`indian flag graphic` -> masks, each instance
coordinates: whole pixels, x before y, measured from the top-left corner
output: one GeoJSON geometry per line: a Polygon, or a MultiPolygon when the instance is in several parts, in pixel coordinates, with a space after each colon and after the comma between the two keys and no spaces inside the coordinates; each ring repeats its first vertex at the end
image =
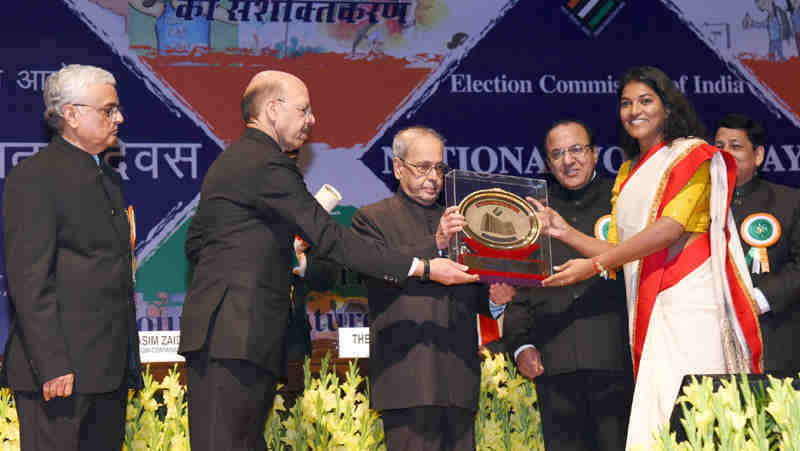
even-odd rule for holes
{"type": "Polygon", "coordinates": [[[579,23],[587,34],[594,36],[598,35],[623,6],[626,2],[619,0],[566,0],[563,6],[563,10],[579,23]]]}

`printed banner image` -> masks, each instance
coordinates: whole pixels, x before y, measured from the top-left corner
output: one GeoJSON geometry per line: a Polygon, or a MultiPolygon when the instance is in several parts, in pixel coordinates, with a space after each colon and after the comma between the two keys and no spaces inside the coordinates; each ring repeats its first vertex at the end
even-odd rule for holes
{"type": "Polygon", "coordinates": [[[309,85],[314,96],[315,114],[321,118],[313,139],[334,148],[349,148],[369,141],[384,121],[413,97],[412,93],[426,85],[476,42],[482,32],[515,1],[505,0],[476,1],[468,11],[459,0],[363,1],[204,1],[160,0],[154,1],[66,0],[93,29],[109,37],[106,42],[118,53],[170,90],[205,123],[214,134],[227,143],[237,137],[242,125],[233,119],[240,115],[236,102],[222,101],[237,98],[254,73],[261,70],[280,70],[296,74],[309,85]],[[345,115],[336,113],[356,96],[368,100],[345,115]]]}
{"type": "MultiPolygon", "coordinates": [[[[739,4],[717,0],[706,2],[701,5],[688,0],[674,1],[674,7],[679,17],[713,48],[715,52],[729,64],[742,70],[748,80],[752,80],[764,96],[771,96],[781,108],[789,109],[796,122],[800,117],[800,94],[791,74],[797,74],[800,69],[800,4],[794,0],[758,0],[739,4]]],[[[732,78],[728,79],[722,78],[721,83],[707,84],[703,89],[723,93],[727,91],[743,90],[745,85],[732,78]]]]}

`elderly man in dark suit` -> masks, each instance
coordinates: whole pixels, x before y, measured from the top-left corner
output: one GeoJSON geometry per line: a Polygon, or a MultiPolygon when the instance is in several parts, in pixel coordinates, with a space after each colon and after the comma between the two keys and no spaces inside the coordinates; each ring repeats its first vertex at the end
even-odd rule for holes
{"type": "MultiPolygon", "coordinates": [[[[480,374],[476,320],[476,313],[489,314],[489,290],[483,285],[448,287],[430,281],[410,280],[403,284],[391,284],[377,278],[367,278],[367,283],[371,322],[370,359],[371,407],[382,412],[386,443],[389,450],[474,450],[474,415],[478,405],[480,374]]],[[[358,234],[370,240],[411,254],[432,257],[447,248],[451,236],[464,225],[464,219],[453,206],[444,211],[437,203],[446,167],[443,162],[443,138],[430,128],[416,126],[399,131],[393,140],[394,172],[400,186],[394,196],[364,207],[353,216],[351,228],[358,234]]],[[[509,301],[514,292],[512,286],[492,285],[493,300],[501,304],[509,301]]]]}
{"type": "Polygon", "coordinates": [[[731,206],[736,222],[741,228],[740,234],[743,248],[747,253],[747,261],[751,268],[756,300],[761,312],[759,319],[765,347],[764,355],[765,371],[786,376],[796,376],[800,368],[800,348],[796,345],[800,339],[800,191],[765,181],[757,175],[757,169],[764,160],[765,152],[766,132],[760,123],[743,114],[729,114],[722,119],[716,132],[715,145],[733,155],[737,163],[737,179],[731,206]]]}
{"type": "MultiPolygon", "coordinates": [[[[633,378],[627,332],[625,291],[621,272],[615,281],[595,278],[567,287],[538,288],[520,292],[506,309],[504,323],[504,343],[524,375],[535,379],[541,410],[545,445],[548,450],[624,450],[633,389],[633,378]]],[[[549,168],[557,183],[550,185],[549,203],[572,225],[585,233],[604,238],[603,216],[609,214],[612,181],[597,177],[595,169],[598,159],[598,148],[593,144],[591,129],[581,121],[568,119],[556,122],[545,134],[544,147],[549,168]]],[[[578,256],[575,251],[555,239],[552,243],[552,260],[562,262],[578,256]]]]}
{"type": "Polygon", "coordinates": [[[180,351],[187,358],[191,444],[193,450],[247,450],[264,448],[263,427],[273,401],[276,376],[282,374],[285,363],[287,321],[289,312],[289,274],[292,268],[293,238],[297,233],[310,247],[313,254],[391,283],[403,283],[411,276],[451,283],[471,282],[477,278],[464,272],[465,267],[445,259],[418,258],[358,239],[351,231],[337,224],[307,190],[293,157],[309,136],[316,119],[312,112],[308,89],[300,79],[288,73],[267,71],[255,75],[243,94],[242,111],[246,126],[241,138],[224,151],[211,166],[204,179],[199,206],[189,228],[186,246],[187,255],[196,265],[183,310],[180,351]]]}
{"type": "Polygon", "coordinates": [[[47,147],[19,164],[6,179],[3,201],[4,237],[9,292],[16,314],[3,361],[19,412],[22,450],[119,450],[122,446],[128,386],[141,386],[138,343],[133,299],[132,248],[130,227],[119,176],[97,156],[115,143],[118,127],[123,121],[113,75],[93,66],[69,65],[48,77],[44,87],[45,117],[55,133],[47,147]]]}

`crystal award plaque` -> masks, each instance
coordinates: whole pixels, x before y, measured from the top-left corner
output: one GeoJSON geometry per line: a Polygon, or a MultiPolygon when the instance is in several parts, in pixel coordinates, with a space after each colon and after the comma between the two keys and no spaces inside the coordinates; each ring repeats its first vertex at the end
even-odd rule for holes
{"type": "Polygon", "coordinates": [[[547,185],[545,180],[459,170],[453,170],[444,177],[445,199],[447,206],[457,205],[466,222],[462,232],[457,233],[450,241],[449,258],[470,267],[468,272],[479,275],[482,283],[503,282],[518,286],[538,286],[542,280],[552,274],[550,238],[541,234],[541,226],[532,206],[524,198],[531,197],[548,206],[547,185]]]}

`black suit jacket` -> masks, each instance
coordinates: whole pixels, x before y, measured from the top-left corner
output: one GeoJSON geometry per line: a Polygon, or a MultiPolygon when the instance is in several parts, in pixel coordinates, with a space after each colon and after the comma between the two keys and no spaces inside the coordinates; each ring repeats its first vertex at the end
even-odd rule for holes
{"type": "MultiPolygon", "coordinates": [[[[774,216],[781,225],[782,233],[777,243],[767,249],[771,272],[752,275],[754,285],[762,291],[770,304],[771,311],[759,317],[765,346],[765,367],[767,371],[797,372],[800,368],[800,349],[797,345],[797,341],[800,337],[800,191],[783,186],[770,183],[755,176],[751,181],[735,190],[732,202],[732,208],[736,222],[740,225],[747,216],[754,213],[768,213],[774,216]]],[[[749,249],[749,245],[742,243],[745,254],[749,249]]]]}
{"type": "Polygon", "coordinates": [[[254,128],[247,128],[241,138],[220,154],[205,176],[199,206],[187,232],[186,254],[196,265],[183,310],[179,353],[185,354],[203,349],[208,341],[210,357],[248,360],[279,376],[285,363],[286,333],[289,310],[289,277],[293,256],[292,241],[296,233],[311,245],[315,256],[328,259],[363,273],[396,283],[405,281],[413,258],[361,240],[349,230],[337,224],[309,193],[295,164],[268,135],[254,128]],[[208,330],[216,314],[213,333],[208,330]]]}
{"type": "Polygon", "coordinates": [[[74,391],[81,393],[108,392],[119,388],[126,373],[139,385],[139,354],[132,279],[130,232],[121,185],[121,178],[105,164],[98,165],[90,155],[57,136],[42,151],[20,163],[6,179],[3,200],[4,235],[9,293],[16,313],[5,355],[11,389],[28,391],[39,390],[44,382],[67,373],[76,373],[74,391]]]}
{"type": "MultiPolygon", "coordinates": [[[[505,312],[503,341],[508,352],[512,354],[523,344],[532,344],[541,351],[546,375],[567,373],[582,369],[605,370],[631,370],[628,341],[625,291],[622,272],[618,271],[616,280],[604,280],[596,276],[580,283],[565,287],[536,288],[520,290],[505,312]]],[[[585,187],[576,191],[567,190],[554,181],[550,183],[550,205],[578,230],[594,237],[595,222],[604,215],[610,214],[612,180],[597,177],[585,187]]],[[[582,256],[555,238],[552,242],[552,258],[554,266],[582,256]]]]}
{"type": "MultiPolygon", "coordinates": [[[[370,375],[372,408],[380,410],[427,406],[452,406],[477,410],[480,379],[480,364],[477,351],[476,313],[488,314],[488,288],[484,285],[474,284],[452,287],[410,278],[405,284],[391,284],[379,279],[366,279],[370,312],[370,375]]],[[[373,241],[418,256],[432,258],[438,255],[434,237],[443,209],[438,206],[425,207],[415,202],[399,190],[396,195],[362,208],[353,216],[351,227],[356,233],[373,241]]]]}

